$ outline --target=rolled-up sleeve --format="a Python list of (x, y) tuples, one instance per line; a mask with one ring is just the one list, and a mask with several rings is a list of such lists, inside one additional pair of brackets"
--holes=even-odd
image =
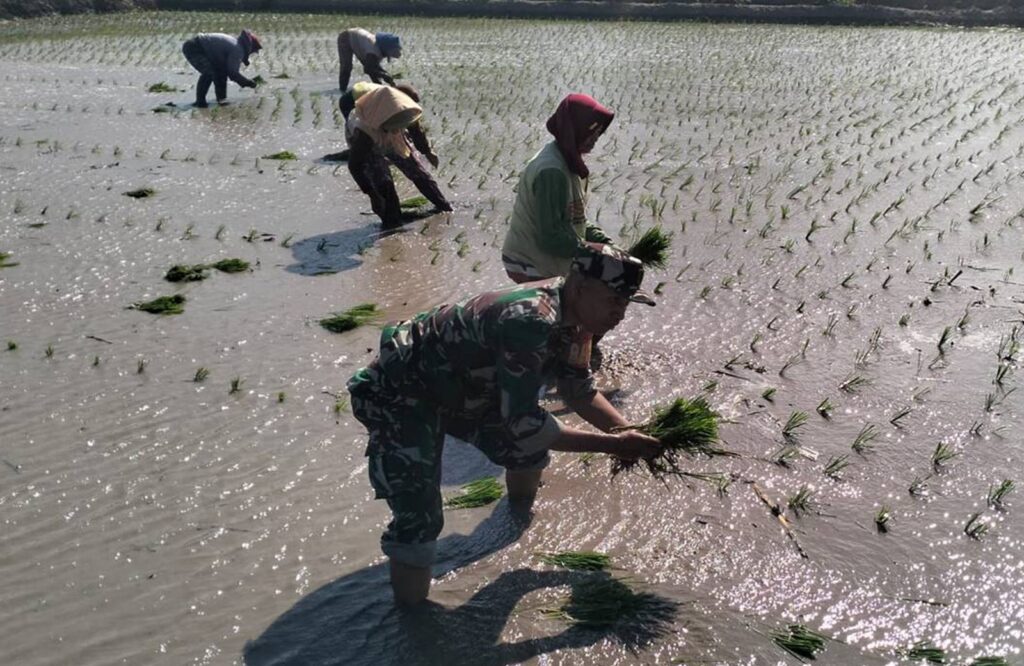
[(497, 380), (502, 424), (509, 438), (515, 446), (526, 453), (532, 453), (549, 448), (558, 438), (562, 430), (561, 422), (538, 405), (540, 391), (543, 385), (543, 367), (547, 352), (547, 346), (550, 324), (539, 317), (512, 318), (502, 323), (501, 346), (497, 371)]

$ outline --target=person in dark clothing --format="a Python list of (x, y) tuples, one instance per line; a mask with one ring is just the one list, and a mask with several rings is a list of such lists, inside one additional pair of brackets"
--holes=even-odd
[(242, 30), (237, 38), (221, 33), (202, 33), (188, 40), (183, 44), (182, 51), (187, 60), (200, 74), (196, 89), (196, 107), (207, 108), (206, 96), (211, 84), (214, 85), (217, 102), (221, 104), (226, 103), (227, 93), (227, 80), (230, 79), (243, 88), (256, 88), (256, 83), (239, 72), (242, 65), (248, 66), (250, 56), (261, 50), (262, 46), (259, 39), (248, 30)]
[(347, 113), (346, 136), (349, 144), (348, 167), (360, 189), (370, 197), (372, 208), (386, 227), (400, 224), (402, 220), (400, 203), (389, 168), (389, 162), (402, 172), (439, 211), (450, 212), (452, 208), (419, 156), (420, 152), (435, 166), (440, 163), (418, 121), (423, 110), (416, 101), (418, 94), (409, 85), (398, 88), (362, 83), (346, 94), (351, 101), (347, 104), (344, 98), (341, 103), (343, 113)]

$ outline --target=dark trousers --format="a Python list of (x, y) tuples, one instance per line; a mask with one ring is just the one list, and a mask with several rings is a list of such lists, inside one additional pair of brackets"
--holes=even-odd
[(196, 102), (204, 105), (211, 83), (215, 88), (215, 95), (219, 102), (225, 100), (227, 96), (227, 74), (213, 64), (196, 38), (192, 38), (184, 43), (182, 51), (187, 60), (200, 74), (196, 89)]
[(425, 197), (440, 211), (448, 212), (452, 211), (452, 207), (440, 190), (435, 180), (415, 150), (406, 157), (388, 155), (388, 159), (399, 171), (409, 179), (420, 192)]

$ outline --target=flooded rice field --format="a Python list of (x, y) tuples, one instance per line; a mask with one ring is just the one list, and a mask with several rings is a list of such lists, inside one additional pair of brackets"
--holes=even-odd
[[(966, 664), (983, 655), (1024, 660), (1024, 499), (997, 487), (1024, 476), (1019, 373), (1024, 277), (1016, 274), (1024, 248), (1024, 60), (1018, 30), (906, 29), (147, 13), (25, 21), (0, 25), (0, 328), (0, 662), (11, 664), (796, 664), (771, 638), (774, 631), (796, 622), (830, 637), (818, 662), (832, 664), (913, 663), (912, 646), (942, 648), (949, 663)], [(514, 517), (505, 503), (446, 514), (430, 608), (410, 617), (394, 610), (377, 543), (388, 509), (372, 499), (363, 456), (365, 433), (348, 411), (344, 382), (377, 347), (374, 326), (334, 335), (316, 325), (319, 317), (370, 301), (393, 319), (507, 283), (499, 254), (520, 168), (548, 140), (542, 125), (562, 95), (586, 91), (618, 114), (591, 157), (589, 216), (619, 239), (657, 223), (675, 234), (670, 266), (647, 277), (661, 295), (658, 308), (634, 309), (607, 339), (599, 384), (637, 422), (670, 397), (703, 394), (724, 417), (723, 445), (740, 457), (687, 460), (688, 468), (712, 477), (657, 481), (638, 473), (609, 479), (608, 460), (556, 453), (531, 520)], [(454, 214), (425, 218), (385, 237), (344, 166), (320, 159), (343, 148), (334, 36), (352, 24), (401, 34), (406, 56), (388, 67), (418, 87)], [(638, 636), (574, 627), (541, 611), (557, 605), (575, 576), (538, 562), (535, 552), (583, 549), (610, 553), (620, 575), (678, 605), (669, 632)], [(231, 106), (191, 109), (193, 79), (179, 46), (197, 31), (236, 31), (252, 27), (266, 46), (245, 72), (269, 81), (255, 91), (229, 87)], [(449, 440), (445, 452), (445, 490), (498, 470), (467, 445)], [(234, 257), (250, 262), (250, 270), (177, 285), (162, 280), (169, 266)], [(129, 308), (133, 303), (184, 294), (184, 313), (161, 317)], [(286, 149), (299, 159), (281, 162), (263, 157)], [(180, 92), (147, 93), (159, 81)]]

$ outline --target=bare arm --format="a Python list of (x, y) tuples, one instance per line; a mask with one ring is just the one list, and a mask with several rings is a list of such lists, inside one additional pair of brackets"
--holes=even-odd
[(567, 405), (583, 419), (603, 431), (608, 432), (615, 428), (620, 428), (631, 425), (599, 391), (595, 391), (590, 397), (586, 397), (567, 400)]

